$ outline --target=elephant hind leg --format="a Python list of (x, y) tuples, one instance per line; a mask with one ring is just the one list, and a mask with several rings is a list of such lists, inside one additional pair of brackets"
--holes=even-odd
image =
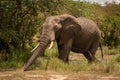
[(88, 51), (84, 53), (85, 58), (88, 60), (88, 63), (91, 63), (95, 61), (95, 56), (90, 53), (92, 52)]
[(90, 63), (95, 62), (99, 62), (99, 60), (97, 60), (97, 58), (95, 56), (97, 49), (99, 45), (99, 41), (101, 41), (99, 39), (95, 39), (92, 43), (87, 52), (84, 53), (84, 55), (87, 59), (89, 64)]

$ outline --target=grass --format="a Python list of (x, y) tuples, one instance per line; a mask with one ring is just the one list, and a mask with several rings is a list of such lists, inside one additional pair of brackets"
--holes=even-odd
[[(23, 52), (24, 51), (21, 50), (14, 52), (11, 54), (10, 53), (8, 60), (4, 61), (0, 61), (0, 70), (6, 70), (15, 69), (23, 67), (25, 62), (27, 61), (30, 56), (30, 52), (27, 50)], [(17, 53), (16, 54), (16, 52), (17, 52)], [(19, 52), (19, 53), (18, 54), (18, 52)]]
[(120, 53), (120, 45), (118, 48), (110, 49), (108, 47), (104, 47), (104, 53), (108, 55), (115, 55)]
[(93, 72), (102, 73), (100, 72), (105, 73), (111, 73), (118, 72), (116, 71), (120, 68), (120, 64), (119, 63), (114, 60), (116, 59), (110, 59), (108, 62), (108, 60), (101, 63), (97, 63), (89, 64), (86, 62), (79, 62), (79, 64), (77, 64), (73, 62), (71, 62), (68, 64), (63, 63), (63, 62), (56, 58), (52, 58), (48, 60), (42, 58), (38, 60), (40, 60), (40, 63), (38, 67), (34, 66), (35, 67), (37, 68), (35, 69), (46, 70), (60, 71), (64, 71), (62, 72), (66, 71), (70, 72), (68, 71), (73, 72)]
[[(50, 70), (60, 72), (58, 71), (67, 72), (85, 72), (90, 73), (88, 72), (92, 73), (90, 72), (97, 73), (104, 73), (115, 74), (119, 74), (120, 72), (120, 52), (119, 48), (117, 49), (113, 49), (109, 50), (108, 48), (104, 47), (104, 60), (102, 62), (98, 63), (88, 64), (86, 58), (81, 54), (79, 54), (71, 52), (70, 55), (70, 62), (71, 63), (67, 64), (61, 61), (57, 58), (58, 56), (58, 52), (55, 47), (50, 50), (46, 50), (45, 53), (46, 57), (42, 57), (38, 58), (35, 62), (30, 68), (33, 70)], [(2, 68), (6, 69), (7, 68), (11, 68), (15, 69), (22, 68), (24, 65), (24, 61), (27, 61), (28, 57), (29, 59), (28, 52), (27, 50), (26, 52), (22, 53), (23, 52), (19, 52), (22, 54), (17, 55), (19, 54), (14, 54), (10, 60), (11, 61), (1, 62), (0, 65), (0, 71), (1, 69)], [(101, 59), (101, 52), (98, 50), (96, 55), (98, 59)], [(56, 45), (54, 46), (56, 47)]]
[[(66, 64), (58, 59), (57, 56), (58, 56), (57, 52), (58, 53), (56, 49), (54, 48), (51, 50), (47, 50), (46, 52), (46, 56), (48, 57), (41, 58), (41, 57), (37, 60), (35, 65), (33, 65), (32, 69), (43, 70), (61, 71), (66, 72), (66, 71), (69, 72), (86, 72), (101, 73), (116, 73), (114, 74), (120, 73), (120, 70), (117, 69), (120, 69), (120, 53), (119, 49), (114, 50), (116, 49), (110, 50), (106, 49), (106, 46), (104, 49), (104, 60), (102, 62), (98, 63), (88, 64), (87, 61), (82, 54), (78, 54), (71, 52), (70, 55), (70, 63), (68, 64)], [(101, 54), (100, 51), (97, 51), (97, 55), (96, 55), (99, 60), (101, 58)], [(108, 51), (109, 53), (109, 54), (107, 53)], [(114, 54), (114, 55), (112, 54), (113, 52)]]

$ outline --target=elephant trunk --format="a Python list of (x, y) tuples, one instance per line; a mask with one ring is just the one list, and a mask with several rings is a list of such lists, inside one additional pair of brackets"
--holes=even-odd
[(40, 41), (40, 42), (37, 46), (37, 47), (33, 52), (33, 54), (28, 61), (24, 68), (24, 71), (27, 71), (29, 67), (37, 58), (38, 57), (40, 56), (38, 55), (43, 55), (46, 48), (49, 42), (49, 39), (43, 35), (42, 34)]

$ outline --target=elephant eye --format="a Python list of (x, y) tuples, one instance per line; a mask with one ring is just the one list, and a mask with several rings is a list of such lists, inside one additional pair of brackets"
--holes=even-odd
[(61, 25), (60, 24), (56, 24), (54, 27), (54, 30), (57, 31), (61, 28)]
[(56, 31), (57, 29), (57, 25), (55, 25), (53, 29), (54, 30)]

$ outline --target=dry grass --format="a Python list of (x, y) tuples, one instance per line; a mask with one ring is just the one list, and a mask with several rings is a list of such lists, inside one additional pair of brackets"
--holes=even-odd
[[(56, 49), (50, 50), (52, 51), (47, 51), (46, 54), (47, 57), (43, 58), (39, 58), (33, 66), (32, 64), (31, 70), (27, 72), (23, 72), (23, 69), (21, 69), (10, 71), (5, 70), (1, 72), (0, 73), (0, 80), (120, 80), (120, 53), (119, 49), (113, 50), (111, 50), (111, 51), (106, 48), (104, 48), (104, 60), (102, 62), (98, 63), (88, 64), (86, 59), (85, 58), (82, 54), (71, 53), (69, 59), (70, 57), (70, 63), (68, 64), (66, 64), (61, 61), (57, 58), (56, 58), (58, 54), (57, 55), (57, 51), (53, 51)], [(101, 60), (101, 54), (99, 50), (98, 49), (96, 57), (100, 60)], [(116, 54), (111, 54), (112, 51), (112, 53), (114, 52)], [(108, 53), (109, 51), (109, 55)]]

